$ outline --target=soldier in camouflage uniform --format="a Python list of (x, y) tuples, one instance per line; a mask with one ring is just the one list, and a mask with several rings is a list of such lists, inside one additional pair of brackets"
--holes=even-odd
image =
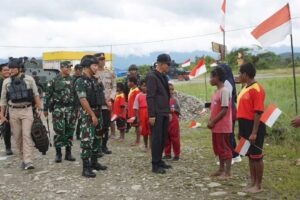
[(91, 55), (87, 55), (82, 58), (80, 65), (84, 68), (82, 76), (76, 80), (75, 85), (75, 89), (81, 105), (82, 106), (80, 115), (82, 120), (80, 125), (81, 137), (81, 158), (83, 161), (83, 167), (82, 176), (89, 177), (96, 177), (96, 175), (91, 169), (100, 170), (105, 170), (107, 167), (100, 164), (97, 157), (98, 151), (101, 147), (101, 138), (100, 131), (102, 127), (102, 123), (101, 106), (105, 104), (105, 100), (103, 92), (103, 86), (99, 84), (97, 80), (94, 76), (96, 74), (98, 67), (98, 61), (96, 57)]
[(53, 124), (53, 128), (55, 132), (54, 139), (54, 145), (56, 149), (56, 153), (55, 162), (60, 163), (62, 160), (62, 155), (61, 148), (66, 146), (65, 160), (71, 161), (75, 161), (75, 158), (71, 155), (71, 150), (73, 135), (75, 130), (76, 116), (74, 110), (74, 106), (75, 92), (72, 77), (70, 76), (72, 64), (68, 61), (63, 61), (60, 66), (61, 70), (61, 73), (48, 83), (46, 92), (44, 108), (44, 114), (47, 118), (48, 114), (48, 111), (52, 112)]
[(103, 138), (102, 139), (102, 152), (106, 154), (110, 154), (113, 152), (108, 149), (107, 144), (109, 137), (109, 128), (111, 124), (111, 117), (112, 103), (115, 97), (116, 93), (116, 81), (114, 73), (104, 68), (105, 66), (105, 54), (103, 53), (99, 53), (95, 54), (95, 55), (99, 61), (98, 70), (95, 77), (97, 78), (99, 83), (103, 84), (104, 88), (105, 100), (106, 105), (102, 106), (102, 113), (103, 121), (102, 134)]
[[(76, 139), (79, 140), (80, 140), (80, 129), (81, 119), (79, 109), (81, 106), (76, 94), (75, 102), (74, 102), (76, 117), (77, 115), (76, 124), (76, 128), (75, 126), (76, 132), (75, 130), (76, 135)], [(76, 64), (74, 68), (75, 71), (73, 77), (73, 82), (75, 86), (75, 81), (80, 77), (82, 76), (82, 70), (83, 70), (81, 66), (78, 64)]]

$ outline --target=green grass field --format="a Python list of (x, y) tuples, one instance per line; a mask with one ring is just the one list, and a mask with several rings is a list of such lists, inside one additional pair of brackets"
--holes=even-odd
[[(293, 88), (293, 80), (291, 77), (279, 78), (257, 79), (263, 86), (266, 93), (266, 106), (270, 103), (275, 103), (283, 112), (283, 113), (275, 124), (272, 129), (268, 129), (268, 135), (265, 141), (265, 171), (263, 185), (272, 196), (277, 193), (279, 195), (274, 198), (277, 199), (296, 199), (300, 198), (300, 166), (294, 165), (294, 161), (298, 158), (300, 158), (300, 130), (293, 129), (290, 125), (291, 119), (296, 115), (295, 110)], [(204, 101), (206, 97), (205, 92), (205, 83), (185, 83), (176, 83), (176, 90), (199, 98)], [(191, 133), (182, 137), (183, 143), (186, 142), (192, 145), (193, 141), (201, 141), (201, 146), (207, 146), (211, 148), (210, 130), (201, 127), (201, 136), (194, 131), (187, 131)], [(243, 162), (243, 164), (239, 165), (235, 170), (236, 173), (245, 173), (248, 169), (247, 162)], [(207, 89), (207, 97), (209, 102), (215, 88), (208, 84)], [(297, 78), (298, 98), (300, 101), (300, 77)], [(205, 126), (208, 116), (204, 117), (206, 118), (199, 119)], [(260, 196), (263, 198), (272, 198), (265, 195)], [(187, 123), (183, 123), (183, 126), (187, 126)], [(194, 142), (195, 146), (200, 144)], [(239, 89), (239, 85), (237, 85), (238, 91)], [(268, 73), (266, 70), (264, 73)], [(203, 135), (207, 135), (204, 138)]]

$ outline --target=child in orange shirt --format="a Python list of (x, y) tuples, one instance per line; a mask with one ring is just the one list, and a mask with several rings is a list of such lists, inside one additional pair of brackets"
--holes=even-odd
[(141, 84), (140, 88), (142, 92), (137, 95), (135, 99), (133, 108), (134, 108), (137, 121), (140, 125), (139, 127), (140, 129), (140, 135), (144, 136), (143, 137), (145, 149), (145, 151), (147, 151), (149, 146), (148, 143), (148, 138), (150, 135), (150, 127), (148, 115), (148, 109), (146, 97), (147, 89), (145, 80), (141, 80), (140, 84)]
[(126, 110), (125, 108), (126, 104), (126, 100), (124, 92), (124, 87), (122, 83), (117, 83), (117, 94), (115, 98), (113, 108), (113, 112), (117, 117), (116, 121), (117, 127), (120, 132), (120, 136), (119, 140), (122, 141), (125, 139), (126, 120)]
[[(138, 89), (137, 84), (137, 78), (135, 77), (129, 77), (128, 81), (128, 85), (130, 89), (130, 91), (128, 95), (128, 120), (127, 122), (131, 123), (131, 126), (134, 127), (135, 127), (136, 139), (135, 143), (132, 144), (132, 146), (134, 146), (139, 145), (140, 141), (139, 125), (135, 117), (135, 112), (133, 107), (136, 96), (140, 93), (139, 87)], [(135, 118), (134, 120), (132, 121), (128, 121), (132, 119), (132, 118)]]

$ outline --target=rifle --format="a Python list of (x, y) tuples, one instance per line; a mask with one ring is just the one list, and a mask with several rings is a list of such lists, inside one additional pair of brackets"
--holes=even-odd
[(49, 122), (49, 118), (47, 115), (46, 119), (48, 132), (49, 138), (49, 142), (51, 148), (52, 146), (50, 134)]

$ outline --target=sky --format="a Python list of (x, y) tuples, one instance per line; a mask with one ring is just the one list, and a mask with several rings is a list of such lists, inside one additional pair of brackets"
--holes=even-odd
[[(43, 52), (68, 50), (75, 51), (97, 51), (112, 52), (119, 56), (138, 55), (147, 55), (154, 51), (173, 52), (211, 51), (211, 41), (222, 43), (222, 34), (219, 28), (221, 20), (221, 7), (223, 0), (166, 0), (160, 1), (152, 0), (48, 0), (1, 0), (0, 9), (0, 58), (6, 58), (10, 56), (33, 56), (40, 57)], [(293, 20), (294, 46), (300, 46), (300, 0), (294, 0), (288, 1), (284, 0), (227, 0), (226, 29), (226, 44), (229, 49), (247, 46), (249, 47), (259, 44), (250, 33), (253, 28), (281, 8), (288, 2), (290, 3), (292, 18), (298, 18)], [(275, 46), (289, 45), (291, 40), (287, 39), (274, 45)], [(141, 44), (141, 42), (160, 41), (152, 43)], [(15, 48), (21, 46), (27, 48)], [(236, 31), (229, 30), (243, 29)], [(127, 43), (136, 43), (130, 45)], [(171, 40), (177, 38), (182, 39)]]

